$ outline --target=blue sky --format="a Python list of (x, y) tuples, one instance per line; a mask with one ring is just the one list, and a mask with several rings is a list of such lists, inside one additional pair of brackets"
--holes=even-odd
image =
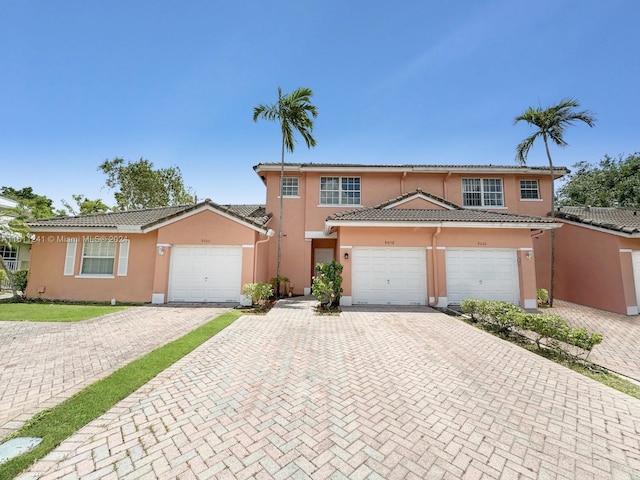
[[(276, 102), (278, 85), (287, 93), (302, 85), (312, 89), (319, 114), (314, 129), (317, 147), (309, 151), (301, 139), (288, 162), (418, 164), (514, 164), (515, 145), (533, 131), (524, 124), (513, 125), (513, 118), (530, 106), (547, 106), (572, 96), (598, 117), (593, 130), (581, 123), (566, 132), (567, 149), (551, 149), (555, 164), (569, 167), (579, 160), (596, 162), (605, 155), (632, 154), (640, 149), (640, 46), (637, 35), (640, 3), (633, 0), (460, 0), (456, 1), (300, 0), (63, 0), (0, 0), (0, 186), (28, 187), (59, 202), (77, 193), (115, 203), (96, 166), (117, 156), (134, 161), (144, 156), (158, 167), (180, 166), (185, 184), (193, 188), (200, 199), (208, 197), (219, 203), (264, 203), (264, 188), (251, 167), (257, 163), (280, 161), (280, 135), (277, 123), (252, 122), (252, 109), (256, 104)], [(535, 145), (529, 156), (530, 165), (547, 165), (542, 145)]]

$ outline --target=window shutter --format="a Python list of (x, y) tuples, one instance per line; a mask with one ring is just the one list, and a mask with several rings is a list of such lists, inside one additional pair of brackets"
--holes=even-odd
[(127, 239), (119, 243), (119, 252), (117, 272), (117, 276), (127, 276), (128, 268), (129, 246), (129, 240)]
[(65, 260), (64, 269), (64, 276), (71, 276), (74, 274), (74, 270), (76, 253), (77, 241), (68, 241), (67, 243)]

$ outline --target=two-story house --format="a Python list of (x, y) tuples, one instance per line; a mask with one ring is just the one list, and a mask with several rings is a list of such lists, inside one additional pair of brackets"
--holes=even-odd
[[(551, 207), (549, 167), (319, 164), (288, 164), (284, 165), (281, 275), (289, 277), (294, 294), (310, 293), (315, 263), (334, 259), (343, 265), (343, 304), (453, 305), (468, 297), (506, 300), (530, 309), (536, 306), (536, 287), (545, 286), (548, 279), (548, 232), (559, 225), (546, 216)], [(275, 277), (277, 266), (277, 240), (281, 163), (255, 165), (254, 169), (266, 186), (266, 205), (220, 205), (209, 200), (193, 205), (40, 220), (29, 223), (35, 235), (32, 255), (34, 260), (27, 291), (29, 297), (87, 300), (109, 300), (155, 302), (195, 302), (240, 301), (241, 284)], [(554, 168), (556, 179), (569, 172), (564, 168)]]

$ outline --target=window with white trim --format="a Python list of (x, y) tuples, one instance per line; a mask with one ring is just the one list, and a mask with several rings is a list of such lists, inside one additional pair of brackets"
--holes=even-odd
[(320, 177), (320, 205), (360, 205), (361, 201), (361, 183), (359, 177)]
[(536, 200), (540, 199), (539, 190), (538, 180), (520, 180), (520, 194), (522, 200)]
[(116, 248), (116, 242), (112, 241), (97, 239), (86, 239), (83, 243), (82, 261), (80, 271), (80, 275), (114, 275), (114, 268)]
[(18, 263), (17, 260), (17, 250), (15, 247), (11, 247), (7, 245), (0, 245), (0, 255), (4, 261), (6, 266), (10, 270), (17, 270)]
[(284, 177), (282, 180), (282, 197), (299, 197), (299, 177)]
[(468, 207), (504, 207), (502, 179), (488, 178), (466, 178), (462, 180), (462, 194), (463, 206)]

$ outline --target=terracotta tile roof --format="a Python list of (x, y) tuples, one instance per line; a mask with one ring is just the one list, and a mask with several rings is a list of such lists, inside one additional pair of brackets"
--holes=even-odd
[(611, 207), (561, 207), (555, 212), (555, 216), (569, 221), (625, 233), (634, 234), (640, 233), (640, 209), (627, 209)]
[(45, 219), (31, 220), (27, 222), (30, 227), (43, 228), (96, 228), (115, 229), (119, 227), (133, 227), (148, 228), (159, 223), (166, 221), (202, 207), (206, 205), (259, 227), (263, 227), (271, 217), (271, 214), (266, 212), (263, 205), (219, 205), (208, 199), (196, 204), (153, 208), (127, 211), (64, 217), (56, 217)]
[(448, 206), (453, 209), (463, 209), (460, 206), (452, 202), (443, 199), (437, 196), (424, 191), (418, 187), (418, 189), (411, 191), (392, 199), (386, 201), (371, 208), (384, 208), (395, 204), (411, 198), (415, 196), (420, 195), (428, 198), (443, 205)]
[(532, 223), (541, 224), (554, 223), (552, 218), (494, 212), (484, 210), (466, 209), (455, 209), (451, 210), (439, 209), (395, 209), (373, 208), (361, 208), (334, 214), (327, 217), (327, 221), (395, 222), (448, 222), (501, 223)]

